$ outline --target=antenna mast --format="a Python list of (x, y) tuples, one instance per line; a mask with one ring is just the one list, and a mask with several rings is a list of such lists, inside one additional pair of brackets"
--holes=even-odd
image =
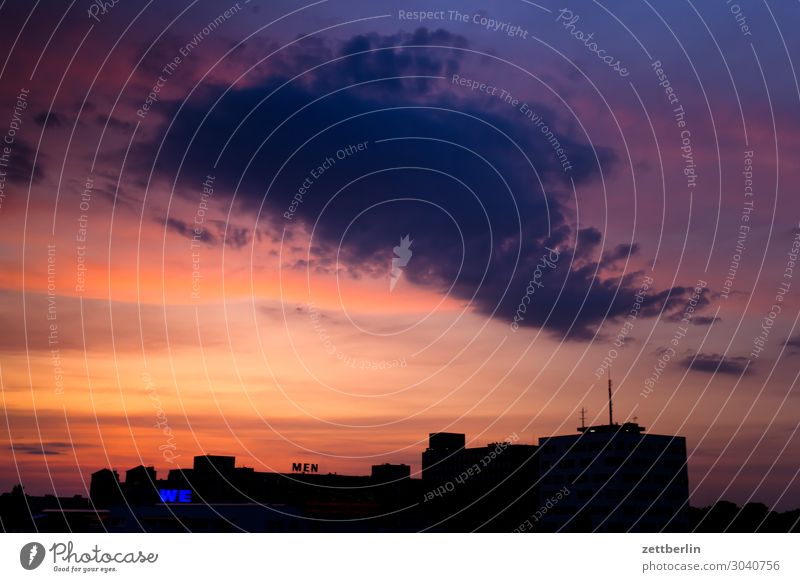
[(586, 411), (584, 407), (582, 407), (581, 410), (581, 429), (582, 431), (585, 430), (586, 426), (585, 425), (585, 413)]
[(608, 389), (609, 411), (609, 425), (613, 426), (613, 413), (612, 390), (612, 381), (609, 375), (608, 384)]

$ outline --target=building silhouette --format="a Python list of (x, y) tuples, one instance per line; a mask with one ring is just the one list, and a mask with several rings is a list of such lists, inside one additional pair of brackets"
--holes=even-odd
[(91, 474), (90, 497), (98, 507), (107, 507), (122, 502), (122, 492), (118, 473), (114, 470), (103, 468)]
[(429, 437), (429, 446), (422, 454), (422, 479), (425, 490), (423, 501), (429, 528), (439, 531), (510, 531), (518, 523), (520, 515), (526, 515), (533, 511), (538, 500), (538, 470), (537, 446), (530, 444), (515, 444), (511, 442), (492, 443), (483, 447), (466, 448), (466, 435), (457, 433), (431, 433)]
[(684, 437), (646, 434), (644, 428), (633, 422), (578, 428), (578, 434), (539, 438), (539, 456), (541, 473), (539, 531), (602, 531), (609, 532), (636, 531), (641, 532), (686, 531), (685, 514), (689, 499), (686, 442)]
[[(611, 415), (608, 424), (579, 428), (576, 434), (538, 438), (538, 444), (518, 442), (520, 437), (469, 448), (465, 433), (432, 432), (421, 456), (421, 479), (413, 476), (409, 464), (374, 464), (369, 475), (345, 475), (311, 472), (318, 467), (313, 463), (294, 463), (297, 473), (260, 472), (248, 467), (237, 467), (233, 455), (196, 455), (191, 467), (171, 470), (161, 479), (153, 466), (140, 465), (125, 471), (124, 482), (113, 468), (100, 469), (91, 475), (90, 498), (27, 497), (20, 487), (0, 496), (0, 522), (6, 531), (376, 531), (508, 532), (515, 531), (686, 531), (692, 522), (705, 523), (705, 529), (718, 527), (722, 510), (689, 512), (686, 443), (684, 437), (649, 434), (636, 423), (615, 424)], [(756, 520), (736, 521), (740, 530)], [(761, 515), (751, 507), (748, 515)]]

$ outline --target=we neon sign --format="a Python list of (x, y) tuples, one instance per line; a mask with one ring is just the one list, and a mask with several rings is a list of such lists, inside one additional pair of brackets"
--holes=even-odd
[(159, 494), (162, 502), (167, 503), (192, 503), (192, 491), (185, 489), (160, 489)]

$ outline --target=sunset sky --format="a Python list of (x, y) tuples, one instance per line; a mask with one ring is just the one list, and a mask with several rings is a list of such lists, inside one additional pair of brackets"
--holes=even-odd
[[(607, 423), (605, 360), (611, 362), (616, 420), (635, 419), (651, 432), (687, 436), (692, 504), (759, 501), (781, 510), (800, 506), (799, 402), (800, 346), (800, 236), (800, 88), (795, 68), (800, 62), (800, 12), (795, 4), (739, 1), (739, 19), (728, 2), (649, 1), (612, 6), (602, 2), (440, 2), (128, 1), (92, 13), (89, 0), (68, 4), (49, 1), (0, 3), (0, 397), (0, 493), (21, 481), (29, 493), (86, 494), (91, 471), (153, 464), (162, 476), (200, 454), (229, 454), (256, 470), (289, 472), (293, 461), (318, 462), (322, 472), (366, 474), (373, 463), (403, 462), (417, 472), (429, 432), (462, 431), (477, 446), (518, 434), (521, 442), (576, 431), (583, 406), (589, 423)], [(391, 266), (408, 234), (410, 255), (405, 266)], [(434, 11), (424, 22), (408, 15), (418, 10)]]

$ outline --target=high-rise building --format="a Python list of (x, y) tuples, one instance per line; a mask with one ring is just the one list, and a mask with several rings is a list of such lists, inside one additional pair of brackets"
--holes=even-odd
[(541, 478), (539, 490), (539, 508), (534, 515), (534, 531), (637, 531), (641, 532), (682, 531), (685, 526), (685, 514), (689, 498), (686, 444), (685, 437), (647, 434), (643, 426), (630, 422), (612, 424), (578, 428), (578, 434), (539, 438), (539, 455)]
[(465, 447), (465, 435), (454, 433), (430, 433), (429, 446), (422, 454), (423, 512), (433, 529), (441, 531), (510, 531), (520, 522), (520, 516), (530, 515), (538, 500), (536, 486), (538, 475), (537, 446), (532, 444), (517, 444), (510, 442), (493, 443), (480, 447)]
[(100, 508), (108, 507), (122, 501), (122, 493), (119, 478), (117, 471), (106, 468), (94, 472), (91, 476), (90, 491), (90, 498), (95, 507)]

